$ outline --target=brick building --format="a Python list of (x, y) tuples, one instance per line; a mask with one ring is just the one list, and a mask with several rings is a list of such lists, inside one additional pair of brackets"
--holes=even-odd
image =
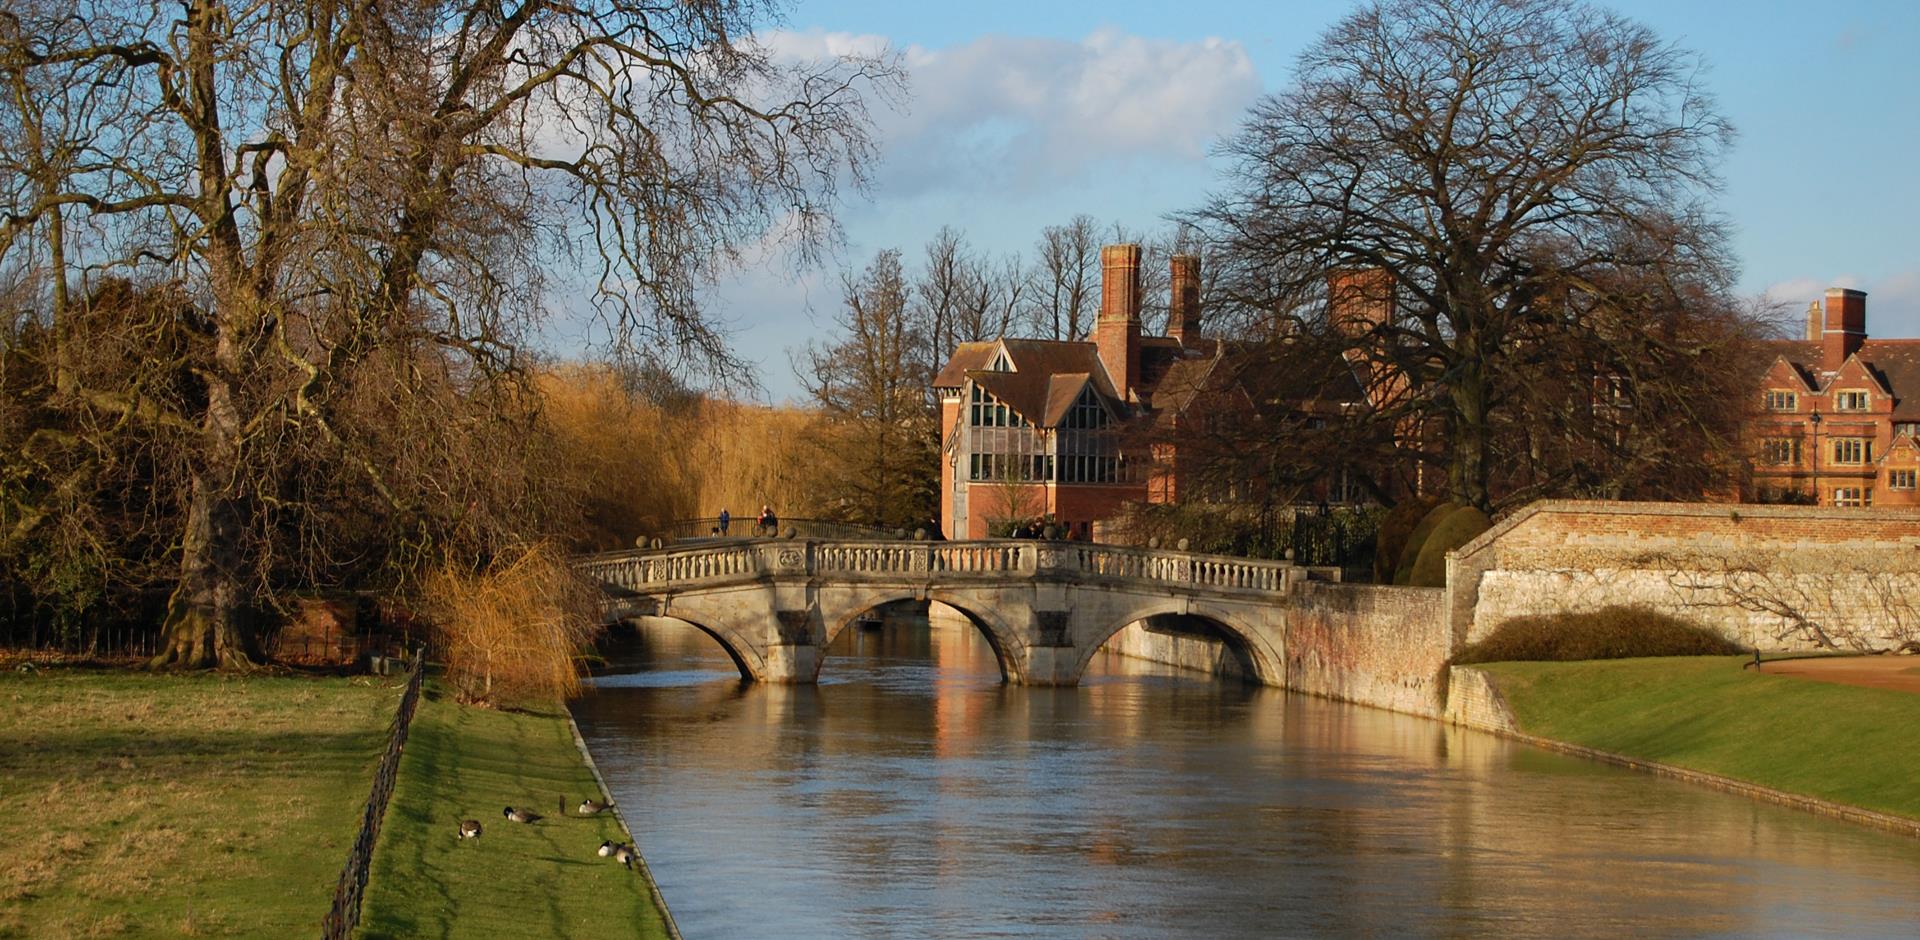
[(1153, 392), (1170, 370), (1187, 368), (1216, 350), (1194, 334), (1197, 260), (1183, 255), (1173, 259), (1174, 290), (1169, 319), (1171, 337), (1142, 336), (1138, 245), (1110, 245), (1101, 250), (1102, 284), (1100, 311), (1089, 341), (1056, 341), (1009, 338), (961, 344), (932, 382), (939, 400), (942, 440), (941, 525), (948, 538), (980, 538), (989, 535), (994, 523), (1051, 515), (1077, 537), (1090, 537), (1092, 523), (1115, 514), (1123, 503), (1146, 499), (1146, 457), (1122, 449), (1120, 428), (1147, 413)]
[[(1138, 443), (1151, 436), (1166, 440), (1172, 434), (1130, 435), (1122, 432), (1150, 421), (1167, 433), (1187, 420), (1206, 420), (1244, 408), (1281, 406), (1302, 411), (1348, 408), (1378, 390), (1399, 388), (1391, 379), (1371, 379), (1357, 363), (1311, 401), (1278, 402), (1265, 392), (1250, 392), (1230, 344), (1200, 335), (1199, 259), (1179, 254), (1171, 258), (1168, 336), (1141, 335), (1140, 247), (1128, 244), (1103, 247), (1101, 302), (1094, 329), (1084, 342), (1008, 338), (961, 344), (932, 382), (941, 407), (941, 529), (950, 538), (985, 538), (1010, 522), (1051, 515), (1076, 538), (1093, 538), (1093, 523), (1115, 516), (1127, 502), (1170, 502), (1191, 496), (1191, 468), (1172, 445)], [(1388, 316), (1393, 301), (1382, 277), (1359, 272), (1335, 277), (1330, 284), (1338, 308), (1351, 317)], [(1359, 491), (1335, 479), (1314, 500), (1340, 502)]]
[(1823, 303), (1810, 304), (1803, 339), (1772, 342), (1774, 356), (1756, 391), (1761, 412), (1752, 427), (1754, 454), (1750, 497), (1763, 501), (1810, 500), (1833, 506), (1920, 506), (1915, 474), (1920, 473), (1920, 339), (1871, 339), (1867, 333), (1865, 292), (1834, 287), (1826, 292)]

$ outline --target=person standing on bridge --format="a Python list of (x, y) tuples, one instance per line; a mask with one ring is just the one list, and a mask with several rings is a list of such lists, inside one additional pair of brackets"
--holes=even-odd
[(778, 520), (776, 515), (769, 505), (764, 505), (757, 524), (767, 537), (776, 536)]
[(731, 518), (730, 513), (727, 508), (723, 507), (718, 516), (718, 533), (722, 538), (727, 536)]

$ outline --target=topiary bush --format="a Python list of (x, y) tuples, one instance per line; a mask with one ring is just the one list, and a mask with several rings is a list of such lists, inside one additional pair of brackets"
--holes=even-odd
[(1408, 585), (1414, 564), (1417, 560), (1422, 545), (1439, 522), (1456, 508), (1456, 503), (1440, 502), (1424, 515), (1408, 536), (1396, 562), (1393, 583), (1397, 585)]
[(1732, 655), (1747, 651), (1715, 632), (1683, 619), (1643, 607), (1611, 606), (1594, 611), (1517, 617), (1502, 622), (1485, 639), (1462, 648), (1451, 660), (1455, 664), (1513, 661), (1571, 661), (1644, 657)]
[(1395, 506), (1382, 518), (1377, 536), (1375, 557), (1373, 567), (1373, 579), (1375, 583), (1391, 583), (1402, 551), (1415, 526), (1442, 501), (1436, 496), (1418, 496), (1404, 500)]
[(1467, 543), (1491, 527), (1491, 520), (1478, 508), (1470, 506), (1456, 506), (1444, 516), (1426, 537), (1410, 570), (1407, 584), (1411, 586), (1444, 587), (1446, 574), (1445, 562), (1447, 553)]

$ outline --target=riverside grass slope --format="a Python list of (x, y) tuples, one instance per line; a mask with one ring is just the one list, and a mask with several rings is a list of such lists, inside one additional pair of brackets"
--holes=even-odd
[[(562, 802), (571, 810), (585, 797), (599, 798), (598, 785), (574, 743), (569, 723), (559, 705), (537, 711), (500, 711), (456, 705), (445, 688), (430, 680), (415, 718), (373, 860), (358, 936), (459, 938), (668, 937), (663, 915), (653, 901), (645, 878), (595, 854), (600, 842), (626, 838), (612, 814), (584, 818), (561, 815)], [(531, 825), (511, 823), (501, 815), (507, 805), (532, 810), (548, 818)], [(469, 840), (457, 839), (457, 825), (469, 817), (483, 823), (483, 836)]]
[(1476, 665), (1494, 676), (1523, 733), (1719, 775), (1785, 791), (1920, 820), (1920, 694), (1768, 675), (1742, 668), (1747, 657), (1688, 657), (1569, 662), (1511, 662)]
[(51, 668), (32, 674), (0, 673), (0, 882), (0, 937), (121, 936), (317, 936), (359, 819), (404, 678), (241, 677)]

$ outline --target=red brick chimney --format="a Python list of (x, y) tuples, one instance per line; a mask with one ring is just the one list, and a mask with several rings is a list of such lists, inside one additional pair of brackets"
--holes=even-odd
[(1107, 245), (1101, 249), (1102, 273), (1102, 304), (1093, 335), (1099, 358), (1122, 400), (1130, 400), (1130, 393), (1140, 378), (1140, 323), (1139, 319), (1141, 284), (1139, 265), (1141, 250), (1137, 244)]
[(1350, 336), (1361, 335), (1392, 319), (1395, 302), (1395, 282), (1390, 272), (1377, 268), (1352, 268), (1332, 271), (1328, 276), (1328, 317), (1333, 327)]
[(1200, 338), (1199, 281), (1199, 258), (1192, 255), (1176, 254), (1169, 259), (1171, 268), (1168, 334), (1184, 347), (1192, 344)]
[(1858, 351), (1866, 337), (1866, 292), (1842, 288), (1829, 288), (1825, 294), (1825, 322), (1821, 338), (1822, 346), (1821, 369), (1828, 372), (1837, 371), (1848, 358)]

